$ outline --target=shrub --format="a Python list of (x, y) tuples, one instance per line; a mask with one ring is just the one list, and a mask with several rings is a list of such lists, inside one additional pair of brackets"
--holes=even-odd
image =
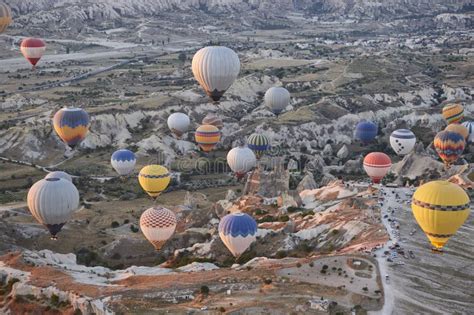
[(59, 296), (53, 293), (50, 298), (50, 302), (52, 306), (58, 306), (59, 304)]
[(202, 287), (201, 285), (200, 292), (201, 294), (208, 295), (210, 291), (209, 287), (205, 285), (203, 285)]
[(301, 268), (302, 266), (302, 264), (298, 262), (296, 265), (297, 268)]
[(272, 283), (272, 279), (267, 278), (267, 279), (264, 280), (264, 284), (269, 285)]
[(120, 225), (117, 221), (113, 221), (111, 224), (111, 228), (116, 228), (120, 226)]
[(368, 288), (366, 286), (361, 289), (366, 292), (368, 291)]
[(314, 262), (310, 262), (309, 265), (310, 267), (314, 267)]
[(289, 216), (287, 215), (283, 215), (278, 218), (280, 222), (288, 222), (289, 220)]
[(138, 228), (133, 225), (132, 226), (131, 224), (130, 229), (133, 233), (136, 233), (140, 230)]
[(283, 250), (281, 250), (277, 252), (275, 256), (276, 258), (281, 259), (287, 257), (287, 252)]

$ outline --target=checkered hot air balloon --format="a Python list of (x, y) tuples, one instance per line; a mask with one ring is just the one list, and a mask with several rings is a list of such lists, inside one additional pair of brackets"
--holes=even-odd
[(238, 257), (249, 248), (252, 243), (256, 240), (257, 228), (257, 223), (252, 217), (244, 213), (233, 213), (227, 215), (220, 220), (218, 231), (219, 229), (219, 235), (222, 241), (233, 255), (234, 257)]
[(463, 136), (457, 133), (449, 131), (441, 131), (435, 136), (434, 143), (434, 147), (436, 151), (445, 164), (448, 166), (454, 163), (459, 159), (463, 152), (465, 147), (465, 140)]
[(146, 239), (154, 246), (156, 250), (159, 250), (174, 233), (177, 223), (176, 215), (170, 210), (159, 206), (155, 206), (146, 210), (140, 217), (140, 228)]
[(363, 163), (363, 166), (368, 176), (372, 179), (373, 183), (378, 184), (386, 174), (387, 174), (391, 167), (391, 160), (389, 156), (384, 153), (380, 152), (372, 152), (365, 156)]
[(60, 138), (69, 146), (73, 148), (82, 142), (85, 138), (88, 132), (89, 126), (89, 117), (87, 113), (82, 109), (78, 108), (63, 108), (57, 112), (54, 116), (53, 121), (53, 125), (54, 129)]
[(405, 155), (411, 152), (414, 147), (416, 142), (416, 138), (415, 134), (411, 131), (407, 129), (398, 129), (393, 132), (390, 136), (390, 143), (392, 148), (397, 155)]
[(247, 142), (248, 147), (254, 152), (258, 160), (259, 159), (260, 159), (270, 147), (269, 141), (267, 137), (266, 136), (262, 134), (254, 133), (248, 137)]

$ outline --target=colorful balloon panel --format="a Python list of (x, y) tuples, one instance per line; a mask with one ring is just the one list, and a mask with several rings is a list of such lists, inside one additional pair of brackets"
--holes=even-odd
[(154, 246), (156, 250), (159, 250), (174, 233), (177, 223), (176, 215), (170, 210), (159, 206), (155, 206), (146, 210), (140, 217), (140, 228), (146, 239)]
[(58, 135), (65, 143), (71, 147), (73, 147), (77, 145), (84, 140), (88, 132), (89, 126), (89, 117), (87, 113), (83, 110), (79, 108), (63, 108), (54, 115), (53, 122), (54, 129)]
[(372, 122), (366, 121), (362, 121), (357, 124), (355, 131), (355, 139), (360, 140), (363, 144), (367, 144), (375, 139), (376, 135), (377, 137), (378, 130), (377, 125)]
[(384, 153), (380, 152), (372, 152), (365, 156), (363, 163), (363, 166), (367, 174), (372, 180), (375, 184), (380, 183), (381, 179), (387, 174), (391, 167), (391, 160), (389, 156)]
[(260, 159), (270, 147), (268, 138), (265, 135), (261, 134), (254, 133), (248, 137), (247, 142), (248, 147), (253, 151), (257, 158), (258, 159)]
[(412, 205), (413, 214), (417, 222), (428, 238), (433, 246), (437, 249), (441, 249), (467, 219), (470, 211), (470, 201), (468, 195), (462, 188), (455, 184), (445, 181), (432, 181), (421, 186), (416, 190), (413, 196)]
[(257, 223), (252, 217), (247, 214), (241, 213), (233, 213), (227, 215), (221, 219), (218, 229), (219, 231), (219, 235), (222, 241), (233, 255), (234, 257), (238, 257), (247, 250), (250, 245), (256, 240), (257, 228)]
[(168, 169), (160, 165), (149, 165), (142, 168), (138, 176), (139, 182), (144, 191), (149, 195), (154, 198), (158, 197), (168, 186), (171, 180), (171, 177), (169, 173)]
[(454, 124), (449, 124), (445, 129), (445, 131), (449, 131), (454, 132), (459, 134), (464, 137), (463, 138), (467, 140), (467, 139), (469, 135), (469, 131), (464, 125), (460, 124), (456, 124), (452, 123)]
[(212, 125), (202, 125), (195, 131), (195, 141), (204, 152), (210, 152), (214, 148), (221, 138), (221, 134), (218, 128)]
[(36, 65), (43, 55), (46, 49), (46, 45), (43, 40), (36, 38), (26, 38), (21, 42), (20, 49), (24, 57), (34, 66), (36, 66)]
[(5, 32), (8, 27), (12, 22), (12, 15), (11, 10), (9, 6), (3, 3), (0, 3), (0, 34)]
[(435, 137), (434, 142), (434, 146), (436, 151), (445, 164), (449, 165), (457, 161), (462, 154), (465, 148), (465, 141), (463, 136), (457, 133), (449, 131), (440, 131)]
[(442, 115), (448, 124), (460, 122), (464, 116), (464, 109), (462, 105), (460, 104), (449, 104), (445, 106), (444, 106), (442, 110)]

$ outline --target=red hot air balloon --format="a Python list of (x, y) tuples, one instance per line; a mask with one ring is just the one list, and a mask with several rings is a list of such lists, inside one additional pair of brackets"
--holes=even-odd
[(39, 61), (45, 52), (46, 46), (43, 40), (36, 38), (25, 38), (21, 43), (20, 49), (25, 58), (32, 64), (32, 65), (34, 69), (36, 65)]
[(391, 160), (389, 156), (384, 153), (380, 152), (372, 152), (367, 155), (364, 159), (363, 164), (365, 170), (367, 174), (372, 180), (376, 184), (380, 183), (381, 179), (387, 174), (391, 167)]

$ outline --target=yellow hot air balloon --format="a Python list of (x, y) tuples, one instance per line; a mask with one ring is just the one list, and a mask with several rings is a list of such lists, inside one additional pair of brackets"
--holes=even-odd
[(5, 4), (0, 2), (0, 34), (6, 31), (7, 27), (12, 23), (12, 16), (11, 11), (8, 5)]
[(140, 184), (144, 191), (153, 198), (158, 197), (168, 186), (170, 182), (171, 178), (168, 169), (160, 165), (153, 164), (143, 167), (139, 173), (138, 178)]
[(470, 200), (466, 192), (459, 186), (453, 183), (446, 181), (433, 181), (420, 186), (413, 195), (412, 206), (413, 214), (416, 220), (434, 247), (434, 250), (440, 251), (450, 237), (454, 235), (459, 228), (465, 221), (469, 215), (470, 209)]
[(212, 151), (212, 150), (219, 141), (221, 137), (221, 134), (219, 130), (216, 126), (210, 125), (202, 125), (196, 130), (195, 135), (195, 139), (198, 144), (204, 152), (208, 152)]
[(462, 105), (454, 103), (455, 104), (449, 104), (443, 107), (442, 111), (442, 115), (448, 124), (455, 123), (460, 123), (460, 122), (464, 116), (464, 109)]

